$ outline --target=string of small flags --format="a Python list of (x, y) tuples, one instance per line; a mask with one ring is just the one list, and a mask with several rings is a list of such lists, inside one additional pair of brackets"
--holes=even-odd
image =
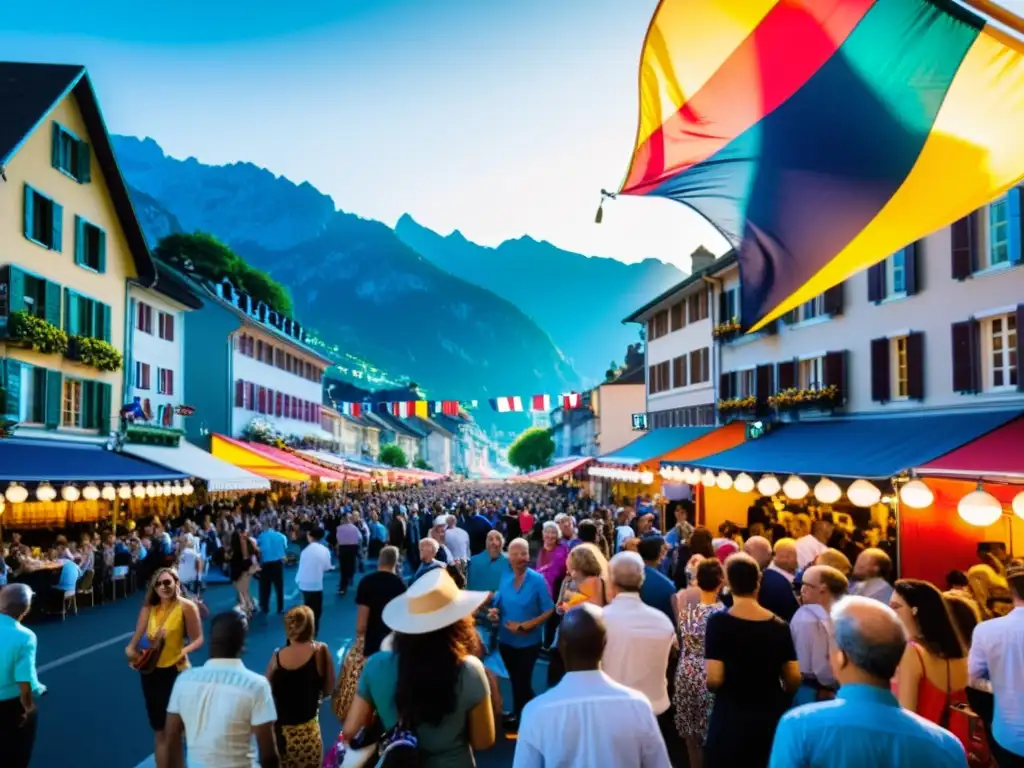
[[(470, 410), (478, 407), (479, 401), (439, 400), (412, 400), (408, 401), (376, 402), (334, 402), (335, 408), (342, 414), (356, 418), (370, 413), (387, 414), (401, 418), (417, 417), (426, 419), (436, 415), (457, 416), (461, 410)], [(512, 396), (493, 398), (488, 401), (492, 409), (498, 413), (533, 412), (551, 412), (554, 403), (566, 410), (579, 408), (582, 404), (582, 395), (574, 392), (553, 396), (547, 394), (533, 395), (528, 397)]]

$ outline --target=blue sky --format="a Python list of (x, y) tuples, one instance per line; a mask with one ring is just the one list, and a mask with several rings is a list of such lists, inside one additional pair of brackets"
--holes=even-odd
[(7, 59), (83, 63), (90, 69), (111, 131), (155, 138), (169, 155), (216, 164), (248, 160), (296, 181), (308, 180), (344, 209), (391, 224), (405, 211), (444, 234), (458, 227), (468, 238), (490, 245), (525, 234), (574, 250), (631, 261), (650, 256), (682, 264), (699, 243), (721, 252), (725, 245), (709, 226), (683, 206), (662, 200), (624, 199), (607, 205), (602, 226), (592, 223), (601, 188), (615, 188), (624, 174), (636, 128), (637, 68), (643, 36), (657, 0), (301, 0), (290, 2), (217, 0), (140, 3), (135, 0), (49, 1), (45, 15), (26, 2), (5, 10), (0, 46)]

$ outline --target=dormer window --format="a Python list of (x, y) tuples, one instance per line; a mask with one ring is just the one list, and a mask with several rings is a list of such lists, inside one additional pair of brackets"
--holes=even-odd
[(75, 135), (54, 121), (53, 125), (52, 154), (52, 166), (80, 183), (89, 183), (91, 179), (91, 151), (88, 143), (79, 139)]

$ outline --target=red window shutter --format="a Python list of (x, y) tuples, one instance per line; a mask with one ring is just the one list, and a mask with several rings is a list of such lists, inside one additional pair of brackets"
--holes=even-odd
[(291, 413), (290, 406), (291, 408), (291, 397), (286, 393), (283, 397), (283, 416), (286, 418), (290, 417)]
[(871, 392), (872, 400), (876, 402), (888, 402), (891, 398), (891, 342), (889, 338), (885, 337), (871, 340)]
[(278, 417), (282, 416), (283, 410), (283, 397), (282, 393), (278, 392), (276, 394), (275, 413)]
[(258, 387), (258, 412), (262, 414), (266, 414), (266, 390), (262, 387)]
[(920, 332), (913, 332), (908, 335), (907, 340), (908, 398), (918, 400), (923, 400), (925, 395), (924, 389), (925, 385), (924, 368), (925, 363), (924, 354), (924, 334)]
[(780, 391), (794, 388), (796, 385), (796, 361), (787, 361), (778, 363), (777, 368), (777, 374), (778, 390)]
[(952, 359), (953, 367), (952, 386), (954, 391), (961, 394), (973, 394), (980, 391), (981, 382), (980, 335), (980, 328), (977, 320), (972, 319), (963, 322), (953, 323), (951, 327), (952, 343)]
[(977, 267), (978, 230), (977, 221), (977, 211), (951, 224), (950, 228), (951, 234), (951, 268), (953, 280), (964, 280), (973, 274)]
[(255, 411), (256, 409), (256, 388), (255, 384), (251, 382), (247, 382), (246, 386), (247, 392), (247, 409)]
[(241, 380), (237, 380), (235, 386), (235, 407), (244, 407), (244, 382)]

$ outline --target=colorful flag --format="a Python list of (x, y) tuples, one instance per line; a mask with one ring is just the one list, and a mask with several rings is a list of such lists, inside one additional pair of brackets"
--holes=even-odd
[(546, 394), (541, 395), (533, 395), (531, 399), (531, 411), (538, 412), (547, 412), (551, 410), (550, 401), (550, 396)]
[(491, 399), (489, 401), (493, 409), (499, 413), (516, 412), (520, 412), (524, 411), (522, 400), (521, 396), (513, 396), (511, 397), (503, 397)]
[(710, 221), (735, 247), (741, 278), (741, 324), (755, 330), (925, 236), (951, 224), (1009, 192), (1010, 221), (1020, 214), (1021, 189), (1015, 187), (1024, 177), (1024, 45), (967, 9), (948, 0), (662, 0), (650, 25), (641, 58), (639, 127), (631, 164), (619, 194), (661, 196), (685, 203)]
[(428, 402), (424, 400), (418, 400), (414, 402), (414, 410), (415, 416), (425, 419), (428, 418), (429, 414)]
[(449, 416), (459, 416), (460, 405), (458, 400), (447, 400), (443, 401), (442, 410), (442, 414)]
[(566, 410), (579, 408), (581, 404), (581, 395), (574, 392), (561, 395), (561, 407)]

